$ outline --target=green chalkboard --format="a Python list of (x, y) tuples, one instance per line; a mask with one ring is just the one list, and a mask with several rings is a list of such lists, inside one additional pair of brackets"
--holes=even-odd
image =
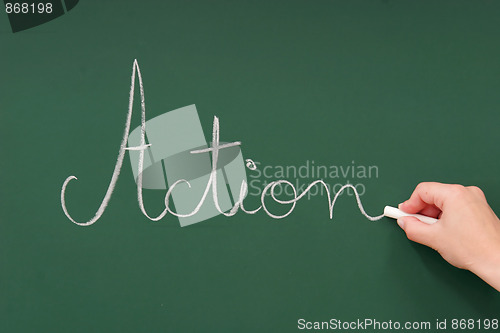
[[(49, 21), (15, 33), (3, 6), (0, 15), (0, 326), (0, 332), (299, 332), (301, 318), (306, 322), (374, 320), (383, 323), (430, 322), (432, 331), (445, 320), (450, 333), (453, 319), (474, 319), (474, 332), (487, 331), (477, 325), (500, 317), (500, 294), (472, 273), (451, 266), (433, 250), (408, 240), (392, 218), (371, 222), (361, 214), (351, 189), (339, 195), (330, 220), (326, 194), (314, 187), (286, 218), (274, 219), (261, 210), (255, 214), (240, 212), (229, 218), (221, 214), (183, 227), (172, 213), (154, 223), (141, 212), (131, 156), (139, 151), (124, 150), (122, 169), (105, 211), (93, 225), (79, 226), (70, 221), (61, 207), (61, 189), (66, 178), (74, 175), (65, 192), (66, 209), (75, 221), (86, 222), (96, 214), (110, 183), (124, 133), (135, 58), (143, 81), (147, 122), (170, 111), (195, 105), (204, 142), (211, 142), (214, 116), (219, 120), (220, 142), (242, 142), (231, 158), (239, 171), (244, 170), (250, 189), (244, 205), (249, 211), (260, 205), (259, 193), (271, 180), (288, 179), (299, 191), (318, 178), (334, 189), (349, 182), (358, 188), (366, 212), (372, 216), (381, 215), (385, 205), (395, 205), (407, 199), (418, 182), (435, 181), (481, 186), (493, 210), (500, 213), (500, 130), (500, 1), (306, 1), (72, 1), (72, 9)], [(163, 212), (166, 189), (144, 188), (144, 208), (151, 217)], [(142, 124), (139, 82), (136, 75), (130, 133)], [(270, 211), (284, 215), (290, 208), (267, 199)], [(159, 162), (157, 178), (164, 182), (169, 162)], [(179, 165), (180, 173), (205, 161)], [(175, 125), (167, 133), (187, 134)], [(178, 148), (186, 140), (164, 142)], [(257, 168), (244, 166), (250, 158)], [(146, 132), (145, 144), (154, 140)], [(375, 326), (365, 331), (383, 331)]]

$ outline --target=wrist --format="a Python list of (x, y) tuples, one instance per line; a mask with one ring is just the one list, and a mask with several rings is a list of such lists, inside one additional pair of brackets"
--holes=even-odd
[(500, 243), (496, 243), (487, 249), (486, 254), (477, 264), (470, 268), (470, 271), (477, 275), (487, 283), (500, 292)]

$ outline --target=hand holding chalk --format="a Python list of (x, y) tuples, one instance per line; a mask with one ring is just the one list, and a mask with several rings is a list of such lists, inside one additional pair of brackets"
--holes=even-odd
[[(399, 205), (399, 209), (387, 206), (384, 215), (398, 219), (398, 225), (403, 229), (410, 240), (429, 246), (438, 251), (443, 258), (456, 267), (470, 270), (492, 286), (500, 291), (500, 221), (488, 204), (483, 193), (479, 188), (437, 183), (421, 183), (416, 188), (408, 200)], [(439, 224), (434, 222), (439, 216)]]
[(384, 216), (389, 217), (394, 219), (398, 219), (405, 216), (410, 216), (418, 218), (421, 221), (428, 224), (432, 224), (437, 223), (438, 219), (419, 214), (414, 214), (406, 213), (403, 211), (399, 209), (389, 206), (385, 206), (384, 211)]

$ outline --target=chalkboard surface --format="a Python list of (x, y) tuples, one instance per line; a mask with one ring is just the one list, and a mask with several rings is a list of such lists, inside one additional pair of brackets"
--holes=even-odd
[[(0, 13), (0, 152), (0, 332), (301, 332), (300, 322), (347, 322), (369, 319), (383, 323), (429, 322), (435, 332), (437, 323), (445, 320), (451, 333), (453, 319), (473, 319), (476, 324), (499, 318), (500, 294), (470, 272), (453, 267), (431, 249), (409, 241), (393, 219), (371, 222), (360, 213), (352, 189), (339, 195), (330, 220), (326, 193), (314, 186), (285, 219), (274, 219), (261, 210), (255, 214), (218, 215), (183, 227), (172, 213), (153, 223), (140, 210), (130, 150), (124, 151), (123, 165), (107, 207), (98, 221), (87, 227), (72, 224), (61, 208), (61, 188), (67, 176), (78, 177), (69, 183), (64, 197), (69, 215), (80, 223), (94, 217), (108, 189), (124, 134), (134, 60), (138, 63), (144, 86), (146, 120), (195, 104), (205, 142), (211, 142), (214, 116), (218, 116), (221, 142), (241, 141), (241, 162), (251, 158), (257, 169), (244, 167), (249, 186), (244, 208), (250, 210), (260, 206), (259, 194), (270, 181), (289, 180), (299, 192), (316, 179), (322, 179), (334, 190), (347, 183), (355, 185), (368, 215), (381, 215), (385, 205), (396, 205), (409, 197), (415, 185), (424, 180), (480, 186), (493, 209), (500, 213), (500, 130), (500, 1), (312, 1), (81, 1), (68, 13), (31, 29), (13, 33), (6, 13)], [(144, 208), (151, 217), (162, 213), (166, 190), (144, 188)], [(140, 88), (136, 76), (130, 131), (141, 125)], [(278, 205), (269, 197), (269, 210), (276, 214), (285, 214), (291, 205)], [(164, 144), (181, 145), (182, 139)]]

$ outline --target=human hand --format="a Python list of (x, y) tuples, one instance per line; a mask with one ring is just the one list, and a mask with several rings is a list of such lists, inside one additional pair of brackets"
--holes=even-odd
[(405, 232), (409, 239), (433, 248), (447, 261), (454, 266), (469, 270), (500, 291), (500, 221), (488, 204), (482, 191), (475, 186), (465, 187), (461, 185), (454, 185), (428, 182), (419, 184), (409, 199), (397, 207), (407, 213), (417, 213), (440, 219), (439, 221), (431, 225), (426, 224), (411, 216), (402, 217), (398, 219), (398, 224)]

